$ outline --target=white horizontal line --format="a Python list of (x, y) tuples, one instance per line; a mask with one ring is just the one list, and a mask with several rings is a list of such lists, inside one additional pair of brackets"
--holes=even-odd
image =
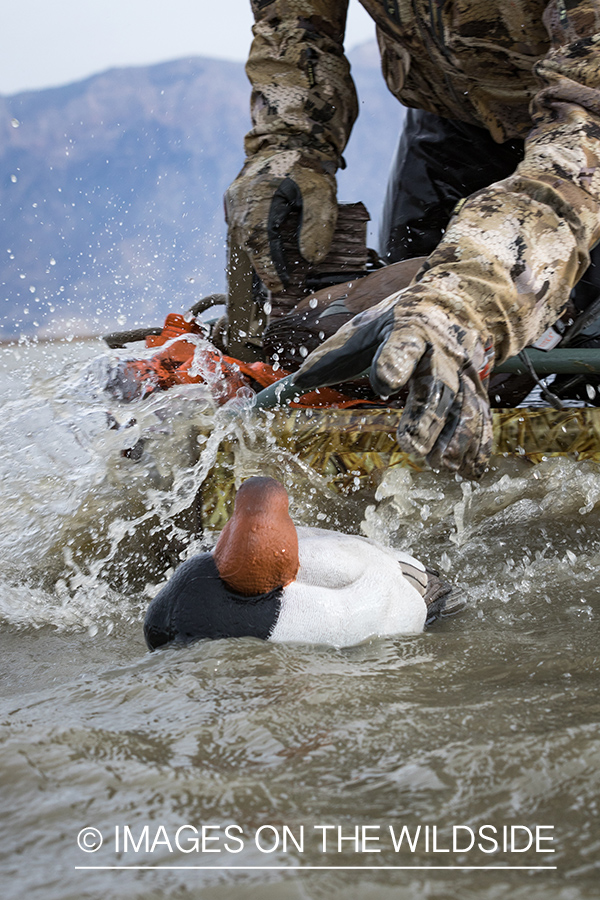
[(75, 870), (211, 870), (228, 871), (241, 870), (282, 871), (331, 870), (357, 870), (367, 871), (390, 870), (492, 870), (508, 871), (521, 870), (527, 871), (544, 870), (557, 870), (558, 866), (506, 866), (502, 865), (472, 866), (436, 866), (432, 865), (418, 866), (389, 866), (385, 865), (373, 866), (342, 866), (336, 865), (324, 866), (180, 866), (158, 865), (154, 866), (140, 865), (126, 865), (122, 866), (76, 866)]

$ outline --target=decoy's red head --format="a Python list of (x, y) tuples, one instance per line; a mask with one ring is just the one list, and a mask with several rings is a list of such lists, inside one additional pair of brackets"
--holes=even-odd
[(252, 477), (242, 484), (236, 495), (234, 513), (223, 529), (213, 552), (213, 557), (222, 580), (226, 585), (239, 594), (253, 596), (267, 593), (279, 587), (283, 587), (295, 580), (299, 567), (297, 531), (289, 514), (289, 501), (287, 493), (282, 484), (270, 477)]

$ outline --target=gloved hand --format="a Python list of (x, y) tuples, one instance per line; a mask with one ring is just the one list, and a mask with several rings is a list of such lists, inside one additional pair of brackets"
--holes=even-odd
[(335, 165), (315, 153), (307, 154), (297, 150), (286, 150), (273, 153), (263, 153), (249, 159), (240, 173), (225, 193), (225, 211), (231, 239), (248, 253), (259, 276), (267, 287), (275, 292), (280, 291), (288, 279), (280, 230), (284, 221), (292, 211), (300, 212), (299, 251), (306, 260), (313, 263), (320, 261), (328, 253), (337, 220)]
[(357, 315), (308, 357), (293, 380), (303, 390), (349, 380), (371, 365), (370, 379), (374, 390), (381, 396), (389, 396), (408, 383), (409, 393), (397, 433), (398, 442), (402, 450), (424, 457), (434, 467), (444, 466), (466, 477), (481, 477), (489, 459), (492, 443), (492, 421), (486, 385), (493, 362), (493, 344), (484, 323), (476, 312), (463, 303), (454, 309), (435, 304), (435, 297), (418, 283), (385, 299), (370, 309)]

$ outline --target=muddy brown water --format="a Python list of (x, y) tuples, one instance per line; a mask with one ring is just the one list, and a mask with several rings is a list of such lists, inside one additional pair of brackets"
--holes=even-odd
[[(374, 496), (335, 497), (327, 484), (258, 435), (241, 400), (238, 414), (214, 419), (215, 432), (234, 429), (240, 439), (236, 478), (264, 471), (285, 480), (296, 522), (361, 532), (410, 551), (438, 568), (465, 593), (466, 609), (416, 637), (373, 640), (349, 649), (268, 644), (247, 638), (147, 653), (140, 628), (149, 598), (165, 574), (160, 545), (185, 540), (176, 519), (197, 486), (212, 452), (209, 440), (198, 462), (189, 461), (190, 401), (197, 416), (214, 417), (202, 388), (121, 408), (102, 395), (103, 364), (94, 361), (103, 348), (95, 342), (0, 348), (3, 438), (0, 451), (0, 668), (0, 847), (3, 897), (247, 900), (439, 898), (597, 900), (600, 896), (599, 514), (600, 482), (597, 465), (553, 458), (536, 467), (519, 460), (499, 460), (476, 487), (439, 474), (389, 473)], [(123, 459), (120, 451), (133, 434), (148, 438), (142, 459)], [(107, 430), (107, 409), (121, 422), (136, 418), (130, 429)]]

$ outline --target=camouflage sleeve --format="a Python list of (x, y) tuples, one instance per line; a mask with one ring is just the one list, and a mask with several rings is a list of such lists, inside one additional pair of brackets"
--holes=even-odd
[(315, 153), (319, 159), (333, 164), (331, 175), (337, 168), (358, 112), (356, 95), (348, 63), (344, 55), (343, 44), (348, 0), (251, 0), (255, 18), (254, 37), (246, 69), (252, 87), (251, 110), (253, 127), (245, 141), (246, 154), (250, 158), (260, 153), (270, 153), (288, 150), (301, 150), (309, 156)]
[(444, 237), (425, 265), (425, 272), (416, 278), (436, 304), (460, 315), (461, 307), (470, 306), (482, 335), (492, 334), (497, 361), (513, 355), (537, 338), (561, 313), (570, 291), (589, 263), (588, 251), (600, 238), (600, 3), (596, 0), (551, 0), (543, 18), (552, 40), (551, 50), (535, 67), (541, 86), (531, 105), (534, 127), (526, 141), (525, 157), (514, 175), (470, 196), (451, 221)]

